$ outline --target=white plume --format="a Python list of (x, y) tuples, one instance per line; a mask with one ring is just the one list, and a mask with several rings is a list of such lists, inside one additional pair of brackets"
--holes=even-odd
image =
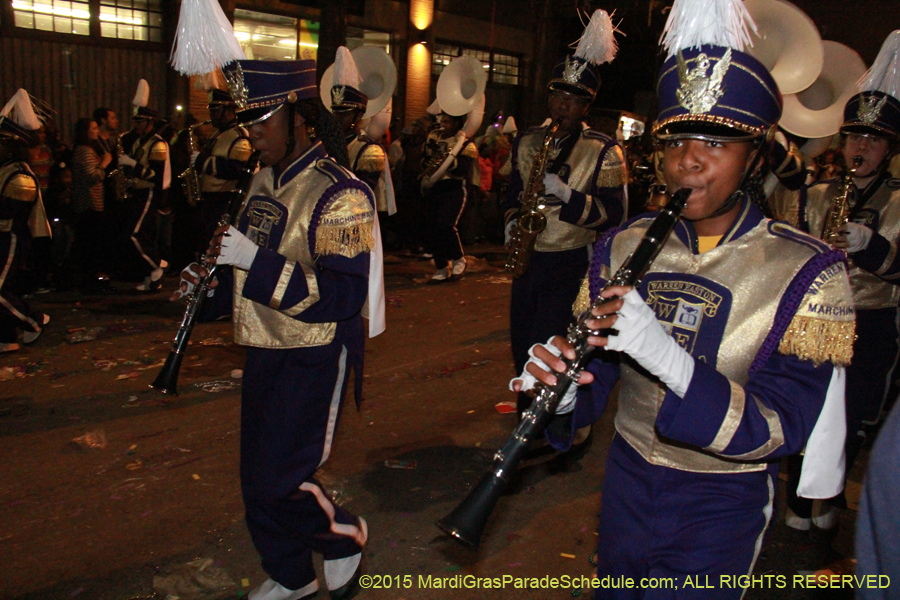
[(24, 129), (31, 130), (36, 130), (41, 127), (41, 123), (35, 112), (30, 98), (28, 94), (25, 90), (20, 88), (0, 111), (0, 116), (6, 117)]
[(136, 107), (147, 107), (149, 100), (150, 90), (148, 82), (144, 79), (140, 79), (137, 88), (136, 93), (132, 101), (132, 105)]
[(345, 46), (341, 46), (337, 49), (334, 66), (333, 86), (348, 86), (358, 90), (360, 86), (360, 78), (356, 64), (349, 49)]
[(859, 82), (859, 89), (863, 91), (872, 91), (877, 90), (892, 96), (900, 101), (900, 30), (895, 30), (888, 37), (883, 44), (875, 61), (871, 67)]
[(503, 134), (508, 134), (517, 133), (518, 129), (513, 116), (509, 116), (504, 124), (502, 131)]
[(198, 75), (212, 72), (233, 61), (247, 59), (234, 33), (233, 27), (225, 15), (217, 0), (182, 0), (180, 15), (169, 63), (183, 75)]
[(611, 61), (615, 58), (618, 48), (614, 33), (621, 33), (612, 22), (611, 16), (605, 10), (599, 9), (593, 13), (581, 39), (579, 41), (574, 56), (582, 58), (596, 66)]
[(712, 45), (728, 47), (742, 52), (746, 46), (752, 46), (751, 31), (757, 33), (757, 27), (749, 13), (741, 0), (675, 0), (662, 35), (661, 43), (667, 51), (667, 58), (673, 56), (680, 50), (697, 47), (701, 45)]

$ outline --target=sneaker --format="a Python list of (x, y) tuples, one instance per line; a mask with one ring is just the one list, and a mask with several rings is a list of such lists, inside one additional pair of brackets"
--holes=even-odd
[(817, 509), (812, 517), (812, 524), (816, 527), (823, 530), (831, 530), (837, 525), (840, 517), (840, 511), (837, 507), (824, 503), (818, 503)]
[(150, 276), (144, 278), (144, 282), (135, 287), (134, 289), (139, 292), (152, 292), (157, 291), (161, 289), (162, 285), (159, 281), (153, 280), (152, 280)]
[(811, 518), (804, 518), (797, 515), (789, 508), (786, 510), (785, 523), (788, 527), (798, 531), (810, 531), (812, 520)]
[(306, 586), (297, 590), (291, 590), (279, 584), (271, 579), (267, 579), (264, 583), (252, 590), (248, 596), (249, 600), (305, 600), (313, 597), (317, 594), (318, 588), (318, 584), (315, 580)]
[(20, 345), (17, 343), (5, 343), (7, 344), (0, 343), (0, 354), (6, 353), (13, 352), (20, 350)]
[(453, 261), (451, 266), (451, 270), (452, 276), (457, 277), (461, 276), (465, 271), (467, 267), (467, 260), (463, 257)]
[(439, 283), (448, 280), (450, 276), (446, 267), (441, 269), (437, 269), (435, 273), (431, 277), (429, 281), (431, 283)]
[(42, 320), (41, 327), (38, 331), (34, 332), (23, 332), (23, 342), (27, 345), (32, 343), (36, 341), (43, 331), (43, 327), (47, 325), (50, 321), (49, 315), (43, 314)]
[[(360, 589), (359, 584), (360, 578), (365, 569), (362, 552), (349, 557), (333, 560), (325, 560), (323, 564), (325, 577), (331, 600), (348, 600), (356, 595)], [(364, 518), (358, 517), (361, 536), (360, 545), (364, 547), (367, 540), (367, 524)]]

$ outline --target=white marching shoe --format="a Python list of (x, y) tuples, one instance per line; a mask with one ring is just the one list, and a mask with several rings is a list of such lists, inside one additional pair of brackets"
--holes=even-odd
[(318, 592), (318, 584), (315, 580), (306, 586), (297, 590), (291, 590), (279, 584), (270, 578), (250, 592), (248, 596), (249, 600), (303, 600), (307, 598), (311, 598)]

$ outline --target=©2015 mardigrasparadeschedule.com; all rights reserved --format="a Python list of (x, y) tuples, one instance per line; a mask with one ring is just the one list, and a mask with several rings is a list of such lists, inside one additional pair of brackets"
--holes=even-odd
[(888, 575), (868, 575), (864, 576), (829, 574), (789, 575), (772, 574), (754, 575), (700, 575), (680, 577), (659, 577), (637, 578), (604, 576), (568, 575), (533, 577), (519, 577), (508, 575), (489, 577), (459, 574), (451, 576), (417, 575), (385, 575), (375, 574), (361, 576), (360, 586), (365, 589), (402, 590), (407, 589), (432, 590), (436, 589), (529, 590), (618, 588), (623, 589), (761, 589), (783, 589), (788, 588), (823, 589), (889, 588), (891, 584)]

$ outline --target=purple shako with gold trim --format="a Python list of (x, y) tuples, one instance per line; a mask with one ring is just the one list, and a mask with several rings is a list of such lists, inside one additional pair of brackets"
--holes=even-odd
[(316, 66), (314, 60), (279, 61), (239, 60), (228, 64), (223, 69), (230, 92), (236, 106), (236, 115), (242, 125), (251, 125), (267, 119), (285, 104), (317, 97), (318, 93), (316, 82)]
[(690, 136), (713, 140), (732, 141), (755, 138), (766, 134), (780, 119), (782, 111), (782, 97), (777, 85), (764, 65), (750, 55), (732, 48), (710, 45), (702, 45), (678, 51), (665, 62), (658, 77), (659, 116), (652, 133), (661, 139)]

